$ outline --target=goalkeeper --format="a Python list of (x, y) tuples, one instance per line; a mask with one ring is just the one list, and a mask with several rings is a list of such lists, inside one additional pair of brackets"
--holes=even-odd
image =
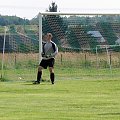
[(46, 41), (47, 42), (43, 43), (43, 50), (41, 54), (42, 54), (42, 59), (39, 65), (38, 70), (37, 77), (37, 81), (34, 81), (33, 84), (40, 84), (41, 80), (42, 72), (43, 69), (47, 69), (47, 67), (49, 67), (50, 77), (51, 83), (54, 84), (55, 75), (54, 74), (54, 70), (55, 56), (56, 56), (58, 52), (58, 48), (55, 43), (51, 40), (52, 38), (52, 34), (51, 33), (47, 33), (46, 37)]

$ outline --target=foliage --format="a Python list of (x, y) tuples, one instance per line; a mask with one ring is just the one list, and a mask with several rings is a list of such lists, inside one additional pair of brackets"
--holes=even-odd
[(120, 46), (116, 46), (112, 48), (115, 52), (120, 52)]
[(80, 45), (78, 41), (77, 37), (74, 32), (74, 29), (71, 28), (71, 30), (70, 28), (67, 34), (67, 39), (69, 43), (72, 48), (80, 48)]
[(100, 24), (101, 27), (103, 32), (103, 36), (107, 41), (109, 45), (114, 45), (116, 40), (117, 40), (116, 34), (115, 33), (113, 29), (112, 28), (111, 24), (108, 22), (101, 22), (97, 24)]
[(30, 23), (28, 19), (23, 19), (19, 17), (15, 16), (1, 16), (0, 14), (0, 24), (1, 26), (5, 26), (13, 24), (18, 25), (29, 24)]
[[(45, 34), (49, 32), (51, 32), (53, 35), (53, 41), (58, 44), (59, 44), (60, 38), (58, 35), (58, 34), (63, 35), (61, 34), (65, 34), (67, 27), (67, 25), (66, 25), (61, 17), (56, 15), (49, 15), (51, 16), (47, 15), (49, 16), (44, 16), (42, 22), (43, 20), (43, 26), (42, 24), (43, 29), (43, 33)], [(59, 29), (57, 30), (55, 30), (55, 27), (52, 27), (53, 22), (56, 27), (57, 28)]]
[(57, 6), (54, 1), (53, 3), (52, 1), (51, 6), (49, 6), (49, 12), (57, 12)]
[(0, 82), (7, 82), (8, 80), (8, 79), (1, 77), (0, 80)]

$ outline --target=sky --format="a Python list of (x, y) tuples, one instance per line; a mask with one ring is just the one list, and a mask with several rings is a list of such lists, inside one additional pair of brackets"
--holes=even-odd
[(56, 3), (58, 7), (58, 11), (63, 12), (85, 12), (89, 13), (90, 12), (95, 13), (93, 12), (100, 13), (98, 12), (115, 13), (120, 13), (120, 0), (0, 0), (0, 14), (3, 15), (15, 15), (22, 18), (31, 19), (35, 17), (36, 17), (39, 12), (44, 12), (49, 9), (49, 4), (50, 6), (52, 2), (54, 2)]

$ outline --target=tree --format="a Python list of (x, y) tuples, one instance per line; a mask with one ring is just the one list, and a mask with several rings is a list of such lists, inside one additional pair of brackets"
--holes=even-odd
[(57, 12), (57, 4), (56, 6), (55, 2), (52, 2), (51, 6), (49, 6), (49, 12)]
[(0, 25), (2, 26), (14, 24), (17, 25), (23, 25), (25, 21), (26, 24), (30, 24), (30, 21), (27, 19), (25, 19), (25, 20), (19, 17), (15, 16), (9, 16), (5, 15), (7, 16), (1, 16), (0, 14)]
[[(47, 32), (51, 32), (53, 35), (53, 41), (58, 44), (60, 40), (61, 39), (63, 39), (59, 36), (61, 36), (65, 38), (65, 32), (67, 28), (66, 22), (65, 24), (63, 18), (59, 15), (44, 15), (42, 19), (42, 22), (43, 26), (42, 24), (43, 29), (42, 29), (44, 34), (49, 33)], [(50, 5), (49, 4), (49, 8), (48, 12), (57, 12), (57, 6), (55, 2), (52, 2), (50, 7)]]

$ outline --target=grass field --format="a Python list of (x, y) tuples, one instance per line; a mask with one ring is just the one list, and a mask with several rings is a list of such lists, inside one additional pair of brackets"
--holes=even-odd
[[(109, 69), (109, 67), (106, 67), (106, 61), (105, 66), (98, 69), (95, 63), (87, 62), (83, 62), (83, 63), (78, 60), (75, 63), (74, 60), (59, 59), (56, 63), (55, 70), (55, 75), (56, 81), (55, 85), (51, 85), (49, 81), (49, 71), (45, 70), (43, 73), (43, 79), (46, 80), (39, 85), (33, 85), (31, 81), (36, 79), (37, 65), (32, 61), (26, 61), (28, 57), (22, 57), (23, 53), (19, 56), (15, 57), (15, 60), (11, 60), (6, 57), (5, 62), (9, 61), (10, 64), (5, 64), (3, 74), (3, 79), (0, 79), (0, 120), (120, 120), (120, 69), (118, 65), (115, 69), (112, 65), (112, 69)], [(95, 66), (93, 68), (91, 64)], [(10, 57), (13, 58), (14, 55)], [(32, 56), (30, 57), (37, 58)], [(71, 58), (70, 56), (67, 58)], [(2, 73), (1, 69), (0, 73)], [(75, 58), (78, 59), (78, 57)]]
[(47, 82), (43, 82), (39, 85), (32, 85), (31, 82), (22, 82), (18, 81), (18, 82), (13, 81), (5, 82), (0, 82), (0, 120), (54, 120), (119, 120), (120, 118), (120, 83), (119, 79), (111, 80), (107, 79), (101, 80), (96, 80), (58, 80), (55, 85), (51, 85), (51, 83)]

